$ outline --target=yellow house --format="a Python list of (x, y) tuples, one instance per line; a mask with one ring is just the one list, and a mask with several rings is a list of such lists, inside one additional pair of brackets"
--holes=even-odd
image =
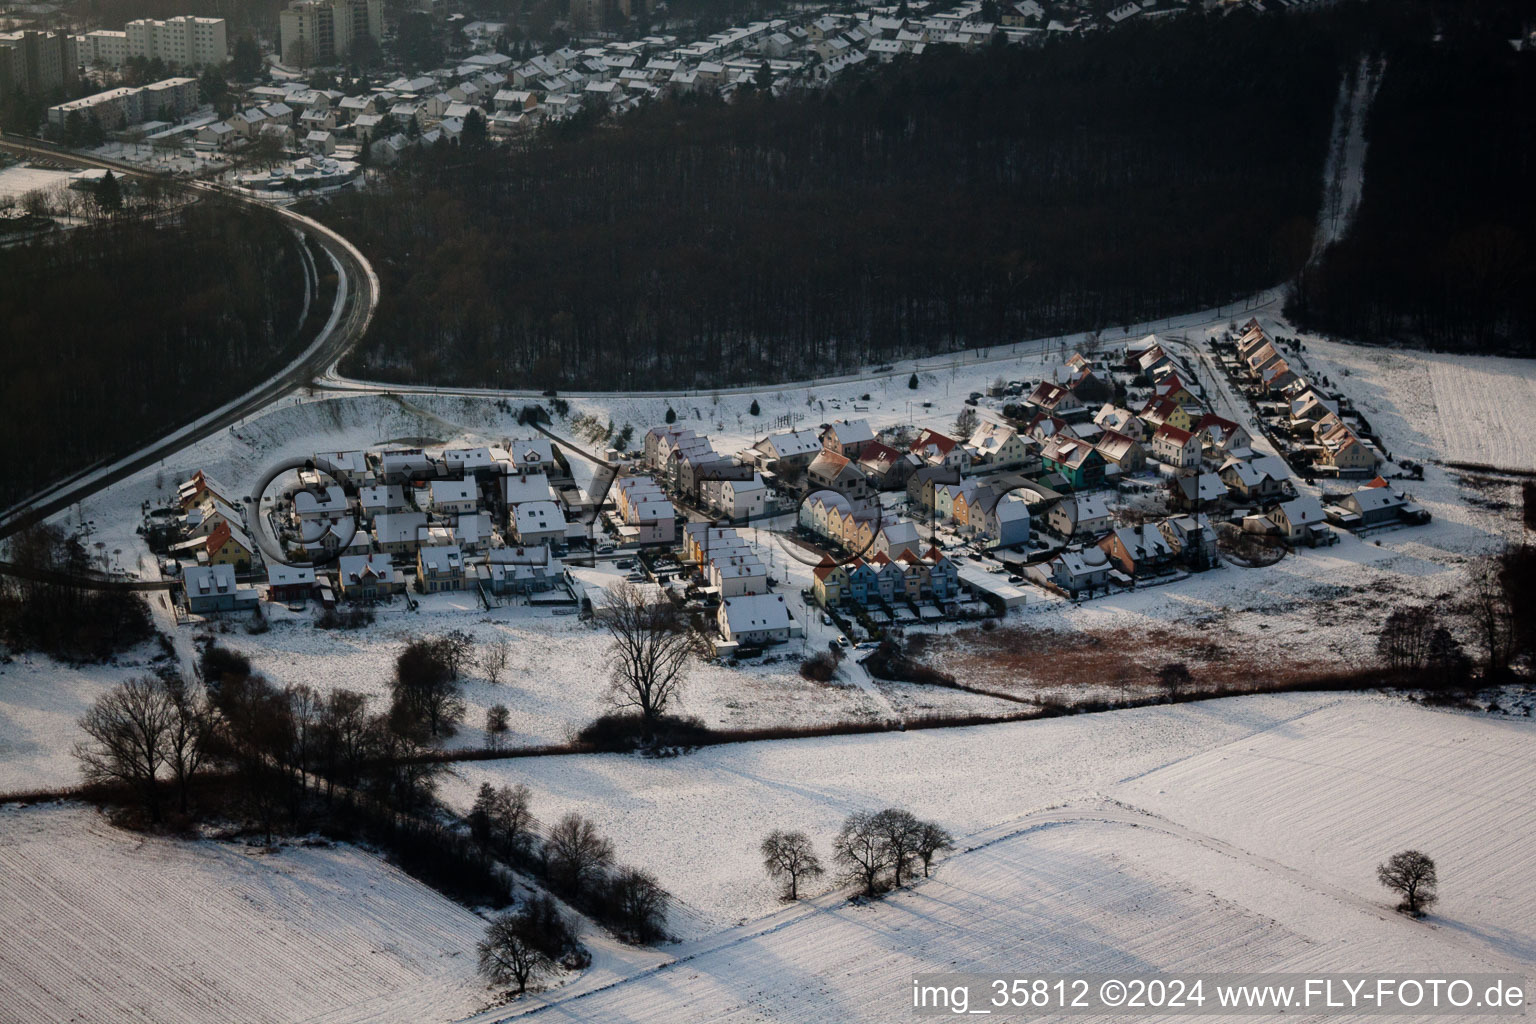
[(821, 606), (826, 607), (840, 603), (848, 586), (848, 573), (843, 565), (824, 565), (817, 568), (814, 573), (813, 592), (815, 599)]
[(208, 558), (208, 564), (215, 565), (223, 564), (232, 566), (239, 570), (244, 570), (250, 567), (253, 555), (253, 548), (249, 540), (242, 534), (237, 535), (233, 528), (226, 522), (222, 522), (209, 534), (205, 548)]
[(1374, 471), (1377, 467), (1377, 458), (1358, 438), (1351, 434), (1339, 441), (1325, 445), (1324, 456), (1325, 463), (1333, 465), (1342, 473), (1367, 472)]

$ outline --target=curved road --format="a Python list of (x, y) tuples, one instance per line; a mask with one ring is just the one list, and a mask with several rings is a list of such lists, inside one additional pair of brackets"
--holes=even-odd
[[(270, 209), (323, 248), (338, 273), (338, 288), (331, 314), (314, 341), (278, 373), (223, 406), (174, 431), (147, 446), (104, 467), (93, 467), (7, 510), (0, 524), (0, 539), (47, 518), (106, 487), (157, 462), (192, 443), (224, 429), (327, 373), (366, 332), (378, 306), (380, 287), (378, 277), (364, 255), (344, 237), (314, 219), (285, 208), (273, 206), (205, 182), (187, 182), (190, 188), (231, 201), (244, 202)], [(26, 156), (114, 170), (136, 177), (155, 177), (142, 169), (114, 161), (76, 154), (36, 141), (6, 134), (0, 141), (0, 149)]]

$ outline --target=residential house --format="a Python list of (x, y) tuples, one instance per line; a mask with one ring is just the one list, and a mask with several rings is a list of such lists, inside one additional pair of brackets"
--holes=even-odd
[(1431, 520), (1428, 512), (1394, 490), (1378, 477), (1373, 483), (1359, 489), (1341, 500), (1337, 506), (1331, 506), (1325, 509), (1330, 522), (1350, 529), (1361, 530), (1402, 523), (1420, 524)]
[(1128, 476), (1144, 470), (1146, 462), (1145, 450), (1137, 440), (1130, 436), (1113, 430), (1106, 430), (1097, 441), (1095, 447), (1106, 464), (1118, 467), (1122, 476)]
[(1029, 445), (1011, 425), (990, 421), (982, 421), (967, 443), (975, 453), (975, 462), (979, 469), (990, 472), (1024, 468), (1034, 461)]
[(908, 477), (916, 467), (916, 458), (879, 442), (873, 442), (865, 446), (858, 462), (858, 466), (875, 490), (882, 491), (904, 489)]
[(814, 599), (823, 607), (832, 607), (842, 603), (846, 595), (848, 583), (848, 570), (845, 564), (826, 563), (814, 569), (812, 587)]
[(1354, 434), (1346, 429), (1340, 434), (1323, 441), (1323, 450), (1318, 461), (1320, 465), (1331, 467), (1341, 476), (1362, 476), (1375, 474), (1378, 466), (1378, 456)]
[(420, 512), (379, 513), (374, 518), (372, 531), (375, 544), (379, 551), (387, 555), (410, 554), (416, 551), (420, 543), (420, 536), (427, 526), (427, 516)]
[(868, 549), (868, 553), (872, 556), (882, 555), (893, 560), (899, 559), (904, 554), (915, 553), (920, 549), (922, 542), (915, 525), (909, 521), (900, 519), (882, 522)]
[(1289, 474), (1283, 462), (1273, 455), (1250, 459), (1230, 458), (1222, 464), (1218, 474), (1228, 490), (1234, 497), (1244, 501), (1259, 502), (1278, 497), (1285, 493)]
[(868, 480), (850, 459), (829, 449), (824, 449), (807, 465), (805, 487), (808, 491), (831, 490), (856, 500), (869, 496), (871, 489)]
[(1099, 543), (1099, 547), (1125, 572), (1134, 576), (1156, 575), (1169, 569), (1174, 561), (1174, 549), (1156, 525), (1148, 523), (1141, 526), (1127, 526), (1114, 529)]
[(620, 532), (629, 543), (644, 545), (662, 544), (669, 545), (675, 543), (677, 510), (656, 482), (649, 477), (623, 477), (615, 486), (617, 512), (624, 522)]
[(1051, 416), (1065, 419), (1086, 412), (1082, 399), (1067, 388), (1049, 381), (1041, 381), (1025, 400), (1025, 404), (1038, 408), (1041, 412)]
[(424, 545), (419, 548), (417, 554), (417, 579), (421, 589), (428, 593), (458, 591), (463, 589), (467, 578), (463, 554), (458, 544), (442, 545)]
[(364, 523), (372, 523), (377, 515), (408, 511), (410, 507), (405, 495), (404, 488), (398, 484), (377, 484), (359, 488), (358, 510)]
[(307, 600), (314, 591), (316, 584), (316, 574), (314, 568), (274, 564), (268, 568), (268, 600), (277, 603)]
[(1165, 423), (1154, 433), (1151, 443), (1151, 454), (1163, 464), (1179, 469), (1198, 467), (1201, 463), (1203, 449), (1200, 439), (1189, 431)]
[(512, 441), (508, 452), (513, 470), (521, 474), (542, 473), (549, 475), (559, 475), (560, 469), (553, 443), (543, 438), (523, 438)]
[(496, 548), (488, 551), (484, 565), (477, 567), (477, 575), (491, 593), (499, 595), (540, 593), (553, 590), (565, 576), (563, 570), (555, 560), (549, 545), (542, 545)]
[(912, 443), (909, 450), (929, 467), (942, 467), (952, 469), (958, 472), (963, 471), (969, 461), (967, 453), (957, 440), (932, 429), (924, 429)]
[(929, 510), (935, 509), (935, 493), (937, 488), (958, 482), (961, 476), (958, 467), (952, 466), (923, 465), (908, 476), (906, 486), (909, 502)]
[(189, 566), (182, 573), (182, 585), (189, 613), (203, 615), (230, 612), (240, 613), (254, 611), (259, 607), (260, 596), (252, 586), (237, 583), (234, 568), (228, 564)]
[(250, 569), (255, 551), (255, 546), (243, 531), (226, 520), (217, 524), (202, 542), (202, 548), (197, 554), (198, 562), (210, 565), (227, 565), (242, 573)]
[(782, 594), (762, 594), (723, 599), (717, 611), (717, 624), (723, 639), (728, 643), (753, 646), (782, 643), (801, 633), (801, 628), (793, 618)]
[(235, 492), (211, 479), (201, 470), (197, 470), (192, 477), (178, 485), (178, 503), (181, 509), (185, 511), (202, 504), (211, 497), (229, 506), (233, 505)]
[(326, 521), (333, 523), (350, 516), (350, 503), (340, 486), (330, 485), (324, 485), (309, 489), (301, 489), (294, 492), (293, 503), (294, 514), (300, 522)]
[(1152, 430), (1168, 425), (1187, 431), (1192, 430), (1201, 413), (1199, 406), (1194, 404), (1183, 404), (1167, 399), (1152, 398), (1137, 415)]
[(827, 450), (855, 461), (859, 459), (867, 447), (875, 443), (875, 434), (866, 420), (849, 421), (835, 421), (827, 425), (821, 433), (822, 444)]
[(1207, 413), (1196, 423), (1192, 432), (1201, 439), (1203, 446), (1207, 449), (1225, 456), (1242, 456), (1251, 449), (1252, 437), (1248, 430), (1235, 422), (1218, 416), (1213, 413)]
[(345, 554), (336, 560), (336, 583), (344, 600), (368, 603), (406, 590), (406, 581), (387, 554)]
[(1158, 528), (1168, 542), (1178, 560), (1188, 568), (1199, 571), (1214, 567), (1219, 561), (1217, 536), (1208, 518), (1203, 513), (1169, 518), (1158, 524)]
[(1317, 499), (1309, 495), (1304, 495), (1279, 503), (1267, 513), (1267, 518), (1279, 528), (1281, 536), (1292, 545), (1320, 546), (1336, 543), (1337, 537), (1328, 526), (1326, 514)]
[(994, 547), (1006, 548), (1026, 545), (1030, 539), (1031, 519), (1027, 503), (1016, 494), (1006, 492), (992, 497), (978, 508), (972, 509), (970, 517), (972, 527)]
[(1090, 443), (1074, 436), (1057, 434), (1046, 440), (1043, 445), (1041, 455), (1043, 468), (1047, 471), (1059, 474), (1072, 490), (1085, 490), (1102, 486), (1104, 481), (1105, 461), (1103, 455)]
[(1079, 495), (1063, 498), (1047, 511), (1047, 526), (1059, 536), (1070, 539), (1095, 537), (1109, 529), (1111, 522), (1107, 504), (1100, 495)]
[(1219, 474), (1211, 472), (1202, 472), (1183, 475), (1173, 478), (1169, 485), (1174, 506), (1185, 511), (1198, 512), (1208, 510), (1227, 495), (1227, 488)]
[(324, 471), (343, 484), (361, 486), (366, 483), (370, 475), (366, 452), (359, 450), (322, 453), (314, 454), (313, 462), (316, 469)]
[(563, 543), (566, 535), (566, 522), (558, 504), (552, 501), (527, 501), (514, 506), (509, 517), (510, 526), (518, 543), (523, 545), (550, 544), (557, 545)]
[(795, 470), (806, 467), (823, 449), (821, 442), (813, 430), (794, 430), (768, 436), (754, 445), (751, 454), (762, 468), (775, 470), (781, 475), (794, 475)]
[(1146, 436), (1146, 426), (1130, 410), (1107, 403), (1093, 416), (1093, 422), (1107, 432), (1112, 431), (1133, 438), (1138, 441), (1144, 440)]
[(1045, 562), (1027, 566), (1024, 574), (1037, 582), (1053, 585), (1074, 598), (1084, 594), (1091, 596), (1095, 590), (1107, 589), (1114, 566), (1106, 552), (1097, 546), (1075, 551), (1066, 551)]

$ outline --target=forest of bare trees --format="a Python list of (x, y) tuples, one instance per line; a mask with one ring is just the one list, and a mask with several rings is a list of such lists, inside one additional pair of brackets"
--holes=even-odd
[(1213, 305), (1291, 277), (1308, 252), (1332, 103), (1351, 42), (1353, 7), (1328, 14), (1281, 18), (1176, 19), (1033, 49), (999, 46), (977, 54), (932, 51), (801, 98), (679, 99), (651, 104), (615, 123), (586, 118), (546, 131), (520, 149), (428, 151), (397, 170), (382, 191), (346, 196), (320, 212), (368, 251), (384, 280), (382, 307), (368, 339), (343, 365), (356, 376), (470, 385), (681, 385), (795, 377), (837, 366), (1129, 322)]

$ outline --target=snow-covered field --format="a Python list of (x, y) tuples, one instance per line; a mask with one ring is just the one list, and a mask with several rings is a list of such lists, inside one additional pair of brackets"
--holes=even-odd
[[(1313, 694), (1249, 698), (975, 729), (741, 745), (664, 761), (619, 757), (564, 757), (462, 766), (451, 796), (462, 805), (481, 781), (529, 783), (542, 820), (572, 809), (592, 817), (615, 842), (620, 858), (650, 867), (682, 903), (673, 920), (684, 964), (567, 1006), (570, 1019), (663, 1020), (678, 1000), (696, 1000), (727, 1021), (763, 1001), (766, 1020), (887, 1019), (902, 976), (924, 969), (1149, 969), (1316, 970), (1536, 964), (1536, 882), (1530, 875), (1529, 851), (1536, 847), (1536, 725), (1529, 720), (1436, 711), (1382, 697)], [(960, 847), (932, 881), (873, 910), (843, 906), (836, 889), (799, 908), (780, 909), (755, 847), (772, 827), (804, 828), (823, 854), (848, 811), (901, 805), (952, 829)], [(1401, 920), (1373, 876), (1376, 864), (1408, 846), (1427, 851), (1441, 866), (1442, 902), (1425, 925)], [(850, 999), (849, 1016), (827, 1011)]]
[(438, 1021), (467, 1015), (490, 1001), (476, 974), (474, 945), (484, 930), (483, 920), (362, 851), (350, 847), (257, 849), (217, 842), (150, 838), (117, 830), (85, 807), (0, 808), (0, 1019), (26, 1024), (59, 1022), (257, 1022)]
[(1505, 718), (1430, 711), (1404, 703), (1347, 702), (1286, 723), (1285, 727), (1236, 741), (1127, 782), (1112, 791), (1117, 798), (1281, 862), (1370, 899), (1381, 895), (1373, 870), (1388, 851), (1417, 847), (1435, 857), (1442, 876), (1441, 924), (1524, 962), (1536, 962), (1536, 887), (1528, 879), (1536, 846), (1536, 724), (1528, 718)]
[(1536, 439), (1527, 427), (1536, 404), (1536, 361), (1485, 356), (1458, 355), (1403, 349), (1382, 349), (1307, 338), (1306, 362), (1327, 372), (1386, 437), (1395, 455), (1416, 459), (1483, 464), (1505, 469), (1536, 470)]
[(30, 166), (25, 164), (15, 164), (8, 167), (0, 168), (0, 198), (7, 197), (18, 198), (31, 191), (47, 191), (67, 183), (72, 172)]
[(0, 666), (0, 794), (73, 786), (80, 781), (77, 766), (70, 752), (72, 744), (82, 736), (76, 723), (100, 694), (138, 673), (148, 672), (149, 644), (114, 665), (64, 666), (42, 656), (20, 654), (9, 664)]
[(1088, 807), (1041, 816), (944, 862), (932, 879), (877, 904), (861, 907), (828, 897), (681, 949), (676, 964), (581, 994), (530, 998), (528, 1007), (543, 1006), (539, 1019), (637, 1024), (703, 1019), (721, 1022), (887, 1022), (912, 1014), (912, 976), (937, 970), (1027, 976), (1060, 972), (1290, 971), (1294, 972), (1508, 970), (1512, 960), (1473, 948), (1451, 927), (1416, 923), (1293, 874), (1277, 873), (1266, 864), (1103, 808)]
[(897, 805), (939, 821), (958, 835), (966, 836), (1074, 798), (1103, 793), (1121, 781), (1288, 722), (1341, 699), (1331, 694), (1297, 694), (1205, 702), (1013, 724), (715, 747), (672, 759), (641, 759), (625, 756), (567, 756), (459, 764), (443, 790), (450, 802), (466, 810), (481, 782), (527, 783), (534, 792), (534, 814), (548, 822), (573, 809), (589, 816), (614, 840), (620, 859), (648, 867), (686, 906), (676, 924), (684, 934), (705, 934), (733, 921), (757, 918), (776, 907), (775, 892), (763, 875), (756, 845), (771, 828), (803, 828), (825, 852), (842, 819), (851, 811)]

